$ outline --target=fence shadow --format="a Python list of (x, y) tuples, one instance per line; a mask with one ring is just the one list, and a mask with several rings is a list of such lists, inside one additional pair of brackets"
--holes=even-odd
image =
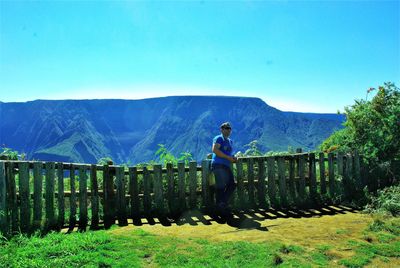
[(260, 221), (271, 220), (282, 218), (304, 218), (328, 216), (350, 213), (356, 213), (360, 211), (358, 208), (340, 205), (335, 206), (325, 206), (317, 208), (307, 209), (253, 209), (234, 211), (227, 217), (222, 217), (212, 212), (203, 212), (199, 210), (188, 210), (179, 215), (177, 215), (173, 218), (169, 217), (144, 217), (128, 224), (137, 226), (150, 225), (161, 225), (167, 227), (174, 225), (185, 225), (187, 224), (193, 226), (203, 225), (224, 224), (241, 229), (256, 229), (262, 231), (268, 231), (267, 227), (262, 227)]
[[(205, 212), (198, 210), (188, 210), (180, 214), (174, 215), (174, 217), (161, 216), (159, 217), (146, 217), (144, 216), (139, 219), (132, 220), (128, 220), (128, 224), (119, 225), (124, 226), (128, 225), (133, 226), (158, 225), (166, 227), (188, 225), (194, 226), (220, 224), (226, 224), (239, 230), (251, 230), (268, 231), (267, 227), (261, 225), (262, 221), (279, 219), (292, 218), (298, 219), (303, 218), (318, 217), (360, 212), (359, 208), (341, 205), (330, 205), (316, 208), (300, 209), (275, 209), (271, 208), (267, 209), (256, 209), (238, 210), (234, 211), (227, 217), (222, 217), (211, 211)], [(103, 222), (100, 222), (99, 228), (96, 230), (104, 229)]]

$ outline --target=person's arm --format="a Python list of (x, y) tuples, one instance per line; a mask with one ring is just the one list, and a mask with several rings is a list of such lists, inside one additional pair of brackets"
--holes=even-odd
[(232, 156), (227, 155), (220, 150), (221, 145), (218, 143), (214, 143), (212, 147), (213, 154), (214, 152), (218, 157), (226, 159), (233, 163), (236, 162), (236, 158), (234, 157), (230, 157)]

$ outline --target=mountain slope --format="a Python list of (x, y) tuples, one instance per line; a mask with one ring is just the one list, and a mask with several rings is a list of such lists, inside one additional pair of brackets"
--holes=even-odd
[(176, 155), (185, 151), (191, 152), (197, 160), (201, 160), (211, 149), (212, 138), (219, 133), (218, 126), (225, 121), (230, 121), (233, 126), (232, 137), (236, 151), (246, 151), (245, 145), (254, 140), (258, 140), (262, 151), (275, 150), (287, 150), (288, 146), (301, 147), (305, 150), (314, 149), (335, 130), (340, 128), (344, 119), (344, 115), (283, 112), (268, 105), (259, 98), (199, 96), (181, 96), (138, 100), (40, 100), (23, 103), (0, 103), (0, 144), (28, 154), (29, 158), (46, 160), (94, 163), (101, 157), (111, 156), (117, 163), (127, 162), (134, 163), (152, 160), (159, 144), (165, 144), (168, 149)]

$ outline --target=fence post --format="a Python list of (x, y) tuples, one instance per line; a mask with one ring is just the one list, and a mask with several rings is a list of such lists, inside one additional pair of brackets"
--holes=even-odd
[(115, 222), (115, 217), (114, 208), (115, 204), (114, 199), (114, 191), (113, 176), (111, 173), (110, 168), (108, 165), (104, 165), (103, 168), (103, 181), (104, 187), (103, 185), (104, 201), (104, 227), (107, 229), (111, 227)]
[(88, 216), (87, 218), (88, 213), (87, 202), (87, 176), (85, 167), (81, 164), (79, 167), (79, 230), (81, 231), (85, 231), (87, 226), (88, 220)]
[(259, 160), (258, 158), (258, 196), (259, 206), (262, 208), (267, 208), (266, 197), (266, 188), (265, 179), (266, 175), (265, 168), (265, 164), (264, 159), (260, 158)]
[(154, 196), (155, 202), (156, 214), (160, 216), (164, 216), (164, 199), (163, 190), (162, 171), (162, 166), (158, 164), (153, 166), (154, 170)]
[(210, 207), (209, 188), (208, 175), (209, 165), (208, 160), (203, 160), (202, 163), (202, 205), (206, 210), (208, 210), (212, 207)]
[(151, 190), (150, 187), (151, 182), (149, 181), (151, 180), (149, 170), (144, 165), (143, 170), (143, 177), (144, 191), (144, 195), (143, 199), (144, 203), (144, 214), (147, 216), (151, 216), (152, 208)]
[(304, 155), (299, 155), (298, 169), (299, 173), (299, 195), (302, 203), (303, 202), (304, 202), (306, 198), (305, 185), (306, 185), (305, 180), (305, 159)]
[(42, 204), (43, 192), (42, 194), (43, 188), (43, 177), (42, 172), (43, 164), (40, 162), (34, 162), (33, 167), (34, 190), (33, 211), (33, 229), (36, 230), (41, 228), (42, 220)]
[(334, 165), (334, 157), (333, 153), (328, 153), (328, 164), (329, 182), (329, 193), (331, 198), (333, 198), (335, 194), (335, 182)]
[(97, 171), (97, 167), (94, 163), (93, 165), (92, 163), (90, 171), (91, 191), (91, 212), (92, 210), (91, 225), (89, 229), (94, 230), (98, 229), (99, 219), (99, 197), (98, 190)]
[(273, 157), (269, 157), (267, 158), (268, 176), (268, 192), (270, 203), (272, 207), (276, 207), (277, 205), (276, 194), (276, 190), (275, 171), (275, 158)]
[(357, 191), (361, 191), (364, 186), (361, 181), (360, 163), (360, 159), (359, 154), (357, 150), (355, 150), (354, 153), (354, 179)]
[(319, 160), (320, 178), (320, 186), (321, 194), (326, 194), (326, 184), (325, 167), (325, 156), (323, 152), (322, 152), (320, 153), (319, 154)]
[(117, 188), (116, 195), (117, 214), (118, 222), (119, 226), (126, 226), (127, 224), (126, 206), (125, 193), (125, 170), (123, 166), (117, 166), (119, 167), (115, 167), (116, 173), (116, 184)]
[(277, 161), (278, 167), (279, 188), (280, 200), (280, 206), (283, 207), (287, 207), (288, 204), (287, 199), (286, 183), (285, 168), (285, 161), (283, 157), (278, 157)]
[(337, 167), (338, 175), (342, 177), (343, 180), (343, 154), (344, 153), (338, 152), (336, 156), (337, 156)]
[(31, 228), (30, 198), (29, 177), (29, 167), (28, 162), (20, 162), (18, 163), (19, 173), (19, 186), (20, 208), (20, 218), (21, 226), (20, 224), (21, 232), (24, 233), (29, 233)]
[(137, 167), (130, 167), (129, 170), (130, 189), (131, 205), (131, 216), (134, 222), (139, 221), (140, 219), (140, 208), (139, 197), (138, 180)]
[(353, 163), (352, 165), (353, 160), (351, 154), (347, 154), (346, 157), (346, 161), (344, 173), (344, 177), (343, 184), (345, 192), (346, 197), (349, 201), (351, 199), (354, 193), (354, 189), (353, 170)]
[(166, 164), (167, 174), (167, 198), (168, 202), (169, 212), (171, 215), (175, 215), (177, 210), (177, 206), (175, 200), (174, 177), (173, 165), (172, 163), (168, 163)]
[(69, 224), (69, 228), (68, 232), (72, 232), (75, 227), (76, 223), (76, 214), (77, 210), (76, 203), (76, 196), (75, 177), (75, 168), (73, 164), (71, 164), (70, 167), (70, 188), (71, 192), (70, 199), (70, 211)]
[(14, 168), (14, 162), (8, 162), (7, 165), (7, 173), (6, 171), (7, 177), (8, 195), (8, 206), (7, 206), (10, 212), (11, 220), (11, 230), (13, 234), (18, 232), (19, 228), (19, 222), (18, 207), (17, 203), (16, 186)]
[(57, 163), (57, 170), (58, 192), (57, 196), (58, 210), (58, 228), (61, 229), (63, 228), (65, 220), (65, 211), (64, 182), (64, 175), (63, 164), (64, 163), (61, 162)]
[(197, 186), (197, 164), (195, 161), (191, 161), (189, 164), (189, 180), (190, 198), (190, 202), (189, 200), (190, 208), (192, 209), (196, 208), (197, 204), (197, 196), (196, 192)]
[(253, 158), (248, 158), (247, 164), (248, 174), (248, 195), (249, 201), (248, 199), (251, 208), (254, 208), (256, 204), (255, 203), (255, 194), (254, 175), (254, 163)]
[(186, 204), (185, 181), (185, 166), (184, 162), (180, 162), (177, 164), (178, 170), (178, 197), (179, 211), (182, 212), (186, 209)]
[(46, 189), (45, 193), (46, 217), (46, 231), (53, 230), (55, 229), (56, 225), (55, 215), (54, 210), (54, 198), (55, 170), (55, 163), (53, 162), (46, 162), (45, 167), (46, 165), (46, 182), (45, 189)]
[(243, 167), (243, 162), (242, 158), (239, 158), (236, 164), (236, 172), (237, 172), (236, 176), (237, 184), (237, 188), (238, 202), (237, 207), (241, 209), (245, 208), (244, 189)]
[(289, 190), (291, 198), (294, 204), (297, 200), (296, 195), (295, 170), (295, 161), (293, 155), (289, 160)]
[(311, 200), (315, 201), (317, 196), (317, 192), (316, 173), (316, 162), (315, 155), (314, 153), (310, 153), (309, 156), (309, 170), (310, 188), (310, 194)]
[(6, 196), (7, 192), (6, 191), (6, 177), (5, 162), (1, 161), (0, 162), (0, 233), (4, 234), (4, 235), (8, 233), (8, 220), (7, 213)]

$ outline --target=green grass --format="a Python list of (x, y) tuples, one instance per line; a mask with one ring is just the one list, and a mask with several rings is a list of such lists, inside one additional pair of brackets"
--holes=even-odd
[(352, 240), (348, 241), (348, 246), (355, 252), (354, 256), (339, 261), (339, 263), (347, 267), (362, 267), (368, 264), (375, 258), (379, 258), (385, 262), (389, 261), (389, 258), (400, 258), (400, 218), (388, 217), (386, 215), (385, 221), (382, 221), (382, 215), (374, 217), (374, 222), (364, 231), (362, 239), (365, 241), (358, 241)]
[(391, 258), (400, 258), (400, 240), (397, 233), (400, 229), (400, 219), (396, 218), (386, 219), (385, 224), (366, 229), (361, 237), (357, 240), (350, 240), (346, 242), (354, 255), (348, 258), (340, 259), (330, 252), (335, 250), (334, 246), (324, 244), (312, 248), (302, 247), (298, 245), (286, 245), (279, 242), (259, 243), (252, 243), (244, 241), (226, 242), (214, 242), (204, 239), (191, 238), (187, 239), (156, 235), (146, 232), (139, 228), (124, 233), (118, 232), (117, 227), (107, 231), (101, 231), (69, 234), (51, 233), (43, 237), (36, 235), (30, 237), (18, 236), (8, 241), (4, 238), (0, 239), (0, 262), (2, 267), (148, 267), (250, 267), (324, 267), (342, 265), (348, 267), (362, 267), (371, 262), (374, 258), (378, 258), (384, 262), (390, 262)]
[(144, 266), (173, 267), (201, 267), (205, 266), (218, 267), (270, 267), (278, 264), (283, 267), (301, 267), (324, 266), (328, 260), (320, 253), (320, 249), (307, 253), (302, 247), (293, 245), (285, 245), (278, 242), (273, 243), (225, 242), (213, 242), (203, 239), (182, 239), (152, 235), (139, 228), (132, 232), (122, 234), (115, 234), (111, 231), (101, 231), (69, 234), (51, 233), (44, 237), (34, 236), (29, 238), (25, 236), (18, 236), (9, 241), (2, 240), (0, 248), (0, 262), (5, 267), (140, 267)]

